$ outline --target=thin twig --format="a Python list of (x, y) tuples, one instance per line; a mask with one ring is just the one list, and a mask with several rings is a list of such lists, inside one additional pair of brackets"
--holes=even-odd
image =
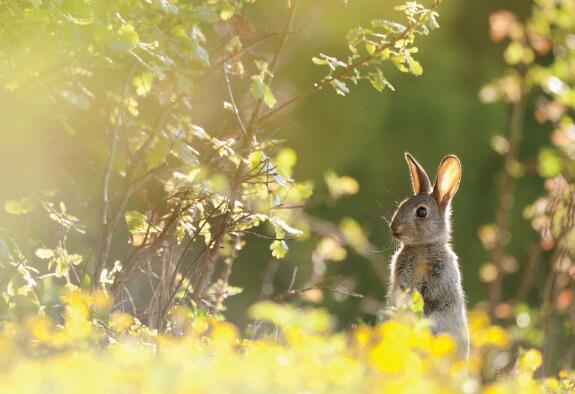
[[(289, 35), (284, 35), (273, 57), (268, 69), (269, 73), (266, 77), (265, 83), (269, 86), (279, 64), (279, 61), (285, 47), (289, 38)], [(255, 107), (248, 125), (247, 142), (251, 144), (251, 138), (257, 127), (257, 126), (265, 116), (261, 118), (261, 113), (264, 103), (263, 96), (256, 103)], [(289, 17), (286, 23), (285, 31), (290, 31), (294, 22), (297, 8), (299, 4), (299, 0), (294, 0)]]
[(245, 135), (247, 134), (247, 130), (241, 118), (238, 107), (235, 100), (228, 73), (228, 64), (224, 62), (223, 68), (224, 72), (224, 76), (228, 93), (234, 114), (243, 133)]
[(355, 298), (364, 298), (364, 295), (358, 293), (352, 292), (348, 292), (335, 288), (327, 286), (312, 286), (300, 289), (290, 290), (284, 293), (278, 295), (273, 298), (273, 300), (278, 302), (283, 301), (288, 298), (292, 296), (301, 294), (313, 290), (317, 290), (315, 289), (330, 291), (330, 292), (338, 294)]
[[(91, 283), (93, 289), (100, 284), (100, 274), (108, 259), (110, 251), (113, 234), (116, 226), (110, 224), (110, 199), (109, 195), (110, 187), (110, 181), (117, 148), (118, 135), (121, 127), (125, 127), (125, 110), (122, 106), (121, 116), (113, 130), (111, 138), (110, 147), (104, 175), (103, 194), (103, 204), (101, 220), (101, 235), (95, 260)], [(128, 93), (129, 86), (136, 68), (134, 65), (128, 74), (123, 90), (122, 101), (123, 102)]]

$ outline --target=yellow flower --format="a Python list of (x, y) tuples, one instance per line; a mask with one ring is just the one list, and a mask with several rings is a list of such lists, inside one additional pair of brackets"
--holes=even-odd
[(431, 349), (430, 353), (435, 356), (442, 357), (453, 355), (455, 351), (455, 344), (454, 340), (450, 336), (446, 334), (442, 334), (434, 338), (434, 339), (431, 343)]
[(538, 350), (534, 349), (530, 349), (521, 355), (518, 362), (518, 368), (520, 371), (529, 372), (531, 373), (541, 366), (542, 362), (542, 355)]

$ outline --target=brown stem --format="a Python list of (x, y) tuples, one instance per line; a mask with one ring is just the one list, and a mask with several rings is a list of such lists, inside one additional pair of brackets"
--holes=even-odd
[(101, 219), (102, 223), (102, 230), (93, 270), (91, 284), (93, 290), (100, 284), (100, 275), (102, 270), (105, 265), (109, 255), (113, 233), (113, 227), (110, 222), (110, 208), (109, 187), (118, 138), (118, 127), (115, 127), (111, 137), (110, 149), (107, 162), (104, 179), (103, 194), (103, 206)]
[(538, 269), (542, 259), (542, 251), (540, 246), (534, 243), (529, 249), (529, 258), (526, 266), (524, 269), (523, 275), (517, 290), (515, 297), (516, 302), (520, 302), (525, 300), (529, 294), (535, 283), (537, 277)]
[(278, 302), (283, 301), (288, 298), (292, 296), (301, 294), (315, 289), (324, 290), (339, 294), (346, 296), (357, 298), (364, 298), (364, 295), (358, 293), (350, 292), (343, 291), (336, 288), (331, 287), (327, 286), (321, 286), (315, 285), (317, 286), (311, 286), (300, 289), (290, 290), (284, 293), (278, 295), (273, 298), (273, 300)]
[[(100, 285), (100, 275), (107, 262), (110, 252), (112, 239), (116, 228), (116, 222), (111, 220), (110, 208), (111, 204), (110, 197), (110, 181), (113, 169), (113, 165), (115, 158), (120, 129), (125, 127), (125, 110), (122, 108), (121, 116), (114, 128), (111, 138), (109, 153), (104, 174), (103, 195), (103, 204), (101, 220), (101, 233), (97, 251), (95, 255), (95, 259), (91, 281), (91, 286), (93, 290)], [(128, 93), (129, 86), (137, 66), (132, 66), (125, 82), (122, 97), (123, 103)]]
[(506, 238), (509, 228), (510, 216), (514, 206), (514, 200), (513, 195), (516, 179), (511, 172), (512, 167), (516, 165), (523, 134), (523, 123), (525, 115), (526, 100), (525, 71), (521, 71), (521, 97), (516, 101), (511, 103), (509, 107), (509, 119), (507, 131), (507, 136), (509, 144), (509, 148), (503, 157), (503, 167), (497, 177), (497, 183), (499, 190), (498, 194), (499, 198), (495, 216), (496, 234), (495, 246), (491, 249), (490, 258), (497, 271), (497, 276), (488, 286), (488, 299), (490, 307), (490, 313), (494, 318), (496, 308), (502, 298), (502, 290), (504, 271), (501, 266), (506, 255)]

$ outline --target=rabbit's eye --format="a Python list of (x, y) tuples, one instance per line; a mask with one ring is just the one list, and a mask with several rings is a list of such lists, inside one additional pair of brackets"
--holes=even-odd
[(417, 208), (416, 212), (416, 216), (419, 218), (425, 218), (427, 215), (427, 208), (423, 206), (421, 206)]

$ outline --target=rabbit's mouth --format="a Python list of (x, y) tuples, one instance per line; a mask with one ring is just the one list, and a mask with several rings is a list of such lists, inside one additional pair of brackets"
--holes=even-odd
[(410, 237), (403, 235), (399, 236), (394, 238), (404, 244), (410, 244), (412, 243), (412, 239)]
[(392, 223), (389, 228), (392, 235), (395, 239), (401, 242), (409, 242), (411, 238), (406, 234), (407, 232), (405, 226), (402, 224), (398, 224)]
[(393, 238), (400, 242), (404, 243), (408, 243), (411, 242), (411, 237), (403, 233), (401, 233), (397, 231), (392, 231), (392, 234)]

